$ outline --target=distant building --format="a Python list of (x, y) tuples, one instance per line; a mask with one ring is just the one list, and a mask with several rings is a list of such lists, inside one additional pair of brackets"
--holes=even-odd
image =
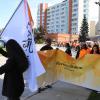
[[(91, 37), (91, 36), (93, 36), (93, 34), (94, 34), (94, 36), (97, 35), (100, 33), (97, 30), (100, 30), (99, 28), (100, 28), (100, 26), (98, 22), (100, 22), (99, 20), (100, 20), (100, 18), (99, 18), (99, 12), (100, 12), (100, 10), (99, 10), (99, 5), (96, 5), (96, 3), (95, 2), (100, 1), (100, 0), (89, 0), (89, 14), (88, 14), (88, 22), (89, 22), (89, 36)], [(95, 25), (91, 25), (91, 22), (92, 22), (92, 24), (95, 23)], [(94, 33), (95, 30), (95, 33)], [(91, 25), (91, 26), (90, 25)], [(93, 29), (94, 29), (94, 30)], [(92, 31), (93, 31), (93, 32)]]
[(43, 28), (47, 29), (47, 12), (48, 4), (46, 3), (42, 4), (44, 3), (40, 3), (39, 8), (38, 6), (37, 17), (37, 27), (43, 26)]
[[(64, 1), (60, 3), (53, 6), (47, 8), (47, 5), (48, 4), (40, 4), (38, 8), (37, 19), (37, 27), (41, 26), (41, 24), (44, 28), (44, 25), (46, 25), (46, 26), (48, 33), (62, 33), (60, 32), (64, 33), (68, 33), (68, 2), (66, 1)], [(44, 12), (47, 11), (47, 14)], [(47, 9), (44, 9), (42, 8), (46, 8)], [(45, 24), (43, 23), (47, 23)]]
[[(91, 17), (90, 11), (91, 13), (90, 2), (94, 0), (65, 0), (61, 2), (52, 6), (48, 7), (48, 4), (40, 4), (38, 8), (37, 17), (37, 27), (41, 26), (42, 25), (45, 29), (46, 27), (47, 31), (49, 34), (54, 33), (59, 33), (57, 34), (61, 33), (64, 34), (62, 33), (71, 34), (79, 34), (80, 32), (80, 28), (82, 24), (82, 22), (84, 15), (85, 15), (89, 23), (89, 27), (90, 29), (89, 30), (89, 34), (90, 36), (93, 30), (94, 33), (95, 29), (96, 28), (90, 28), (90, 27), (93, 27), (93, 21), (91, 24), (90, 15)], [(93, 6), (95, 5), (93, 1), (92, 4), (93, 2)]]
[[(98, 20), (97, 24), (96, 25), (96, 35), (100, 35), (100, 5), (97, 5), (99, 9)], [(100, 0), (99, 0), (99, 4), (100, 2)]]
[[(89, 6), (88, 8), (89, 0), (73, 0), (72, 9), (72, 29), (71, 33), (73, 34), (77, 34), (78, 33), (79, 35), (80, 31), (80, 28), (82, 24), (82, 22), (84, 15), (85, 15), (88, 20), (88, 15), (89, 9), (88, 11)], [(69, 0), (69, 1), (70, 1), (71, 0)]]
[(95, 21), (90, 21), (89, 24), (90, 29), (89, 27), (89, 33), (92, 33), (88, 35), (90, 36), (91, 37), (92, 37), (96, 35), (95, 33), (96, 31), (96, 27), (95, 29), (96, 24)]

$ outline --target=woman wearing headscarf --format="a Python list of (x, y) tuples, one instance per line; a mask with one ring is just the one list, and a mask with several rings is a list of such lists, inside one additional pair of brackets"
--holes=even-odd
[(93, 54), (100, 54), (99, 45), (95, 44), (94, 44), (90, 53)]
[(86, 54), (90, 54), (90, 48), (89, 50), (86, 44), (82, 44), (81, 50), (80, 50), (79, 54), (79, 58), (81, 58), (85, 56)]
[(24, 52), (20, 46), (15, 40), (11, 39), (12, 40), (8, 40), (7, 44), (6, 42), (6, 47), (7, 55), (8, 59), (4, 65), (0, 67), (0, 74), (1, 74), (5, 73), (4, 78), (2, 91), (2, 95), (8, 97), (8, 100), (20, 100), (20, 96), (21, 96), (24, 90), (24, 85), (23, 72), (27, 70), (28, 66), (28, 61), (26, 56)]

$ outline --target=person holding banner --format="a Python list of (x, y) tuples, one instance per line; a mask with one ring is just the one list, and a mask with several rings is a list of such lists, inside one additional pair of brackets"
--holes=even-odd
[(49, 50), (53, 50), (53, 48), (51, 46), (52, 40), (49, 38), (47, 38), (46, 41), (46, 45), (41, 48), (40, 51)]
[(20, 96), (21, 96), (24, 90), (24, 85), (23, 72), (25, 72), (28, 68), (28, 64), (29, 66), (27, 58), (24, 52), (20, 46), (15, 40), (11, 39), (9, 40), (8, 40), (6, 44), (6, 48), (8, 59), (5, 64), (0, 67), (0, 74), (1, 74), (5, 73), (4, 78), (2, 91), (2, 95), (7, 97), (8, 99), (9, 100), (20, 100)]
[(66, 53), (71, 56), (72, 56), (71, 49), (71, 47), (69, 43), (66, 43), (65, 47), (66, 47), (65, 53)]
[[(51, 50), (53, 50), (53, 47), (51, 47), (52, 40), (49, 38), (47, 38), (46, 41), (46, 45), (41, 48), (40, 51)], [(52, 88), (52, 85), (47, 84), (44, 89), (40, 88), (42, 87), (38, 88), (38, 91), (39, 93), (46, 88)]]

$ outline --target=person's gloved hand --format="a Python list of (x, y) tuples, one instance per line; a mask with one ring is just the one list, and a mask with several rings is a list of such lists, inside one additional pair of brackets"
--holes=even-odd
[(0, 54), (1, 54), (6, 57), (7, 57), (7, 52), (4, 50), (2, 49), (4, 48), (0, 48)]

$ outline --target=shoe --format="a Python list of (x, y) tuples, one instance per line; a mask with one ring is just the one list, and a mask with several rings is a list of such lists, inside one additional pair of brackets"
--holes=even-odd
[(52, 85), (48, 85), (45, 87), (49, 88), (52, 88)]
[(41, 86), (39, 89), (38, 87), (38, 92), (39, 94), (42, 90)]

